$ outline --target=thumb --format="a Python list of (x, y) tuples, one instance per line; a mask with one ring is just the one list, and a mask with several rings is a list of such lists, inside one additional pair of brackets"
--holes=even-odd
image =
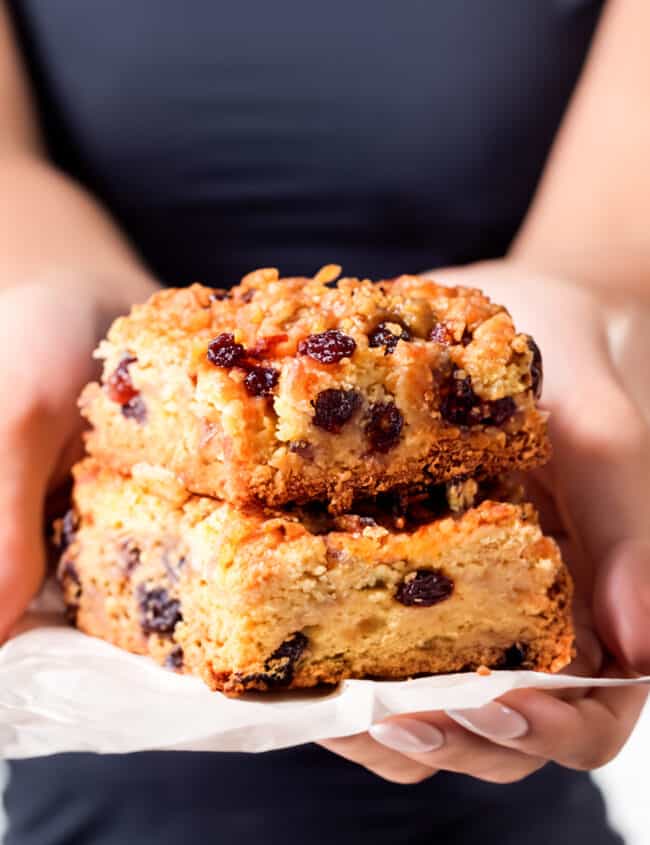
[(44, 471), (48, 462), (42, 445), (39, 449), (38, 440), (24, 436), (0, 435), (0, 642), (4, 641), (38, 590), (43, 578), (45, 569), (45, 557), (42, 535), (42, 513), (46, 482)]
[(599, 568), (596, 576), (594, 598), (594, 611), (601, 636), (621, 664), (644, 674), (650, 674), (650, 544), (646, 541), (628, 540), (613, 547)]

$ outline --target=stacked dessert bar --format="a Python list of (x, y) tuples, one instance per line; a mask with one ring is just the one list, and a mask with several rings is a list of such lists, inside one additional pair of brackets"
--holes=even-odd
[(475, 290), (443, 287), (413, 275), (377, 282), (338, 278), (339, 268), (329, 266), (312, 278), (279, 278), (276, 270), (256, 270), (229, 292), (200, 286), (162, 291), (115, 322), (97, 353), (104, 362), (102, 383), (86, 387), (80, 405), (91, 426), (87, 439), (88, 457), (74, 469), (74, 508), (58, 526), (63, 551), (58, 571), (70, 616), (79, 629), (203, 679), (213, 688), (230, 693), (334, 683), (349, 677), (398, 678), (487, 667), (558, 671), (571, 660), (573, 636), (570, 615), (571, 582), (554, 541), (541, 532), (533, 506), (523, 502), (511, 475), (542, 465), (550, 456), (545, 417), (536, 404), (542, 381), (541, 355), (532, 338), (516, 332), (508, 312)]

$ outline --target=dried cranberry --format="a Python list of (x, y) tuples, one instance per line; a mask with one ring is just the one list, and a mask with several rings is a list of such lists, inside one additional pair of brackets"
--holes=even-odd
[(384, 355), (393, 354), (399, 340), (407, 341), (411, 340), (410, 332), (403, 326), (399, 335), (394, 334), (387, 326), (390, 321), (379, 323), (368, 336), (369, 347), (378, 347), (383, 346), (385, 349)]
[(448, 346), (454, 343), (454, 338), (452, 332), (446, 324), (442, 322), (438, 322), (433, 327), (429, 335), (429, 340), (443, 345)]
[(272, 394), (273, 390), (278, 383), (279, 375), (278, 371), (270, 367), (254, 366), (248, 372), (244, 380), (245, 387), (248, 393), (253, 396), (267, 396)]
[(139, 565), (141, 553), (139, 547), (134, 544), (132, 540), (127, 539), (120, 544), (119, 551), (119, 555), (124, 572), (129, 576), (135, 568)]
[(238, 364), (245, 354), (245, 350), (242, 344), (235, 342), (233, 333), (221, 333), (208, 345), (207, 356), (208, 360), (216, 366), (224, 368), (229, 368)]
[(296, 441), (290, 441), (288, 445), (289, 451), (298, 455), (306, 460), (313, 460), (314, 456), (314, 451), (313, 446), (308, 440), (298, 440)]
[(106, 390), (108, 395), (111, 400), (123, 406), (138, 395), (139, 391), (133, 386), (128, 368), (130, 364), (134, 363), (137, 359), (131, 356), (124, 356), (106, 382)]
[(403, 416), (393, 402), (384, 402), (371, 405), (368, 412), (368, 419), (365, 426), (365, 431), (373, 450), (384, 453), (396, 446), (399, 441), (404, 422)]
[(179, 670), (183, 667), (184, 657), (182, 646), (175, 646), (167, 656), (164, 662), (164, 667), (175, 670)]
[(352, 355), (356, 348), (356, 343), (353, 338), (337, 330), (332, 329), (318, 334), (310, 335), (299, 343), (298, 350), (299, 354), (307, 355), (320, 363), (327, 364), (337, 363), (344, 358)]
[(124, 417), (128, 419), (132, 419), (141, 424), (142, 424), (146, 421), (147, 415), (146, 405), (140, 395), (134, 397), (121, 407), (121, 412)]
[(171, 598), (167, 590), (163, 588), (148, 588), (144, 585), (139, 585), (137, 594), (140, 611), (140, 624), (145, 634), (171, 634), (177, 623), (183, 619), (180, 610), (180, 602), (176, 599)]
[(454, 590), (454, 582), (440, 571), (441, 570), (418, 570), (407, 575), (396, 591), (395, 598), (401, 603), (407, 606), (428, 607), (436, 604), (449, 598)]
[(361, 403), (361, 395), (354, 389), (347, 390), (331, 388), (320, 392), (312, 403), (315, 410), (313, 421), (315, 425), (331, 433), (340, 433), (341, 429), (350, 419)]
[(527, 645), (522, 643), (515, 643), (505, 650), (502, 659), (499, 663), (499, 668), (508, 669), (516, 669), (522, 666), (527, 657), (528, 649)]
[(543, 364), (541, 352), (538, 346), (532, 337), (528, 337), (528, 344), (532, 354), (532, 359), (530, 367), (531, 379), (531, 388), (536, 399), (541, 397), (543, 385)]

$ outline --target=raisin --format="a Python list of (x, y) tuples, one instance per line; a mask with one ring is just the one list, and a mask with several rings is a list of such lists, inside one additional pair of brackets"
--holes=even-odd
[(229, 368), (238, 364), (245, 354), (245, 350), (242, 344), (235, 342), (233, 333), (221, 333), (208, 345), (207, 356), (208, 360), (216, 366), (224, 368)]
[(148, 588), (143, 584), (138, 587), (137, 594), (140, 611), (140, 624), (144, 633), (149, 634), (155, 633), (162, 634), (171, 634), (177, 623), (183, 619), (180, 610), (180, 602), (176, 599), (171, 598), (167, 590), (161, 587)]
[(77, 568), (72, 561), (65, 561), (59, 573), (59, 580), (63, 587), (67, 586), (70, 582), (80, 589), (81, 583)]
[(142, 425), (146, 420), (147, 414), (146, 406), (141, 396), (137, 395), (121, 406), (121, 411), (123, 416), (128, 419), (132, 419)]
[(396, 591), (395, 598), (401, 603), (407, 606), (428, 607), (436, 604), (449, 598), (454, 590), (454, 582), (439, 570), (418, 570), (407, 575)]
[(59, 553), (63, 553), (74, 541), (78, 527), (78, 517), (73, 509), (69, 509), (55, 527), (55, 535), (54, 542)]
[(509, 419), (516, 412), (516, 405), (512, 397), (505, 397), (500, 399), (486, 403), (485, 415), (481, 422), (485, 424), (489, 424), (499, 426)]
[(139, 565), (141, 553), (139, 547), (134, 544), (132, 540), (127, 539), (120, 544), (119, 551), (119, 555), (123, 570), (129, 576), (135, 568)]
[(138, 395), (139, 391), (133, 386), (128, 368), (130, 364), (134, 363), (137, 359), (131, 356), (124, 356), (106, 382), (106, 390), (108, 395), (111, 400), (123, 406)]
[(248, 372), (244, 380), (245, 387), (248, 393), (253, 396), (267, 396), (272, 394), (273, 390), (278, 383), (279, 375), (278, 371), (270, 367), (254, 366)]
[(208, 298), (210, 302), (222, 301), (231, 298), (231, 292), (227, 290), (221, 289), (213, 289)]
[(288, 685), (293, 678), (295, 666), (308, 644), (308, 638), (301, 632), (296, 632), (281, 644), (264, 663), (264, 668), (268, 674), (267, 683), (274, 685)]
[(306, 460), (313, 460), (314, 456), (314, 449), (312, 444), (306, 440), (298, 440), (296, 441), (290, 441), (288, 445), (289, 451), (298, 455)]
[(515, 643), (505, 650), (502, 659), (499, 663), (498, 668), (509, 669), (516, 669), (522, 666), (527, 657), (528, 651), (527, 645), (522, 643)]
[(429, 335), (429, 340), (446, 346), (453, 344), (454, 340), (453, 334), (446, 324), (442, 322), (438, 322), (433, 327)]
[(460, 475), (450, 480), (445, 484), (446, 501), (450, 510), (454, 513), (461, 513), (475, 506), (478, 489), (478, 485), (475, 479)]
[(536, 399), (541, 397), (543, 385), (543, 363), (540, 349), (532, 337), (528, 337), (528, 344), (532, 354), (532, 359), (530, 367), (531, 379), (531, 388)]
[(315, 425), (331, 433), (340, 433), (341, 429), (350, 419), (361, 403), (361, 395), (354, 389), (347, 390), (331, 388), (320, 392), (312, 403), (315, 410), (313, 421)]
[(65, 608), (64, 616), (67, 622), (72, 625), (76, 625), (82, 589), (79, 575), (77, 569), (72, 561), (62, 561), (62, 565), (58, 574), (58, 579), (64, 592)]
[(466, 346), (473, 341), (473, 334), (469, 331), (467, 327), (465, 327), (460, 341), (463, 346)]
[(179, 670), (183, 667), (184, 657), (182, 646), (175, 646), (167, 656), (164, 662), (165, 669), (166, 668), (174, 670)]
[(440, 409), (442, 417), (447, 421), (453, 424), (468, 426), (480, 423), (480, 399), (472, 389), (469, 377), (459, 379), (452, 376), (449, 385), (449, 391), (442, 401)]
[(301, 656), (308, 643), (307, 637), (301, 632), (296, 632), (281, 644), (264, 663), (264, 672), (236, 676), (244, 686), (258, 687), (261, 683), (267, 688), (276, 688), (290, 685), (294, 677), (295, 665)]
[(365, 432), (374, 451), (385, 453), (396, 446), (399, 441), (404, 422), (403, 416), (393, 402), (384, 402), (371, 405), (368, 412), (368, 419), (365, 426)]
[(384, 355), (393, 354), (399, 340), (407, 341), (411, 340), (410, 332), (403, 326), (400, 334), (395, 334), (388, 328), (389, 322), (380, 322), (368, 336), (369, 346), (374, 348), (382, 346), (385, 348)]
[(473, 391), (470, 377), (458, 378), (453, 373), (448, 385), (448, 392), (441, 402), (440, 410), (442, 418), (453, 424), (463, 426), (471, 426), (480, 424), (489, 425), (501, 425), (515, 413), (516, 405), (512, 397), (506, 397), (491, 401), (484, 401)]
[(337, 363), (346, 357), (350, 357), (356, 349), (356, 343), (353, 338), (337, 330), (332, 330), (310, 335), (299, 343), (298, 350), (299, 354), (307, 355), (320, 363), (327, 364)]

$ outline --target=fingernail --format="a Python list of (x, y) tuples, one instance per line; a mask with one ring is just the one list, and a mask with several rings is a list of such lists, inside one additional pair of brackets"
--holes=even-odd
[(445, 711), (449, 717), (467, 729), (489, 739), (500, 740), (509, 740), (523, 737), (529, 730), (528, 722), (521, 714), (498, 702), (492, 702), (480, 708)]
[(400, 719), (374, 724), (369, 729), (369, 734), (379, 743), (393, 750), (405, 753), (424, 753), (436, 750), (444, 744), (444, 734), (434, 726), (424, 722), (410, 719)]

